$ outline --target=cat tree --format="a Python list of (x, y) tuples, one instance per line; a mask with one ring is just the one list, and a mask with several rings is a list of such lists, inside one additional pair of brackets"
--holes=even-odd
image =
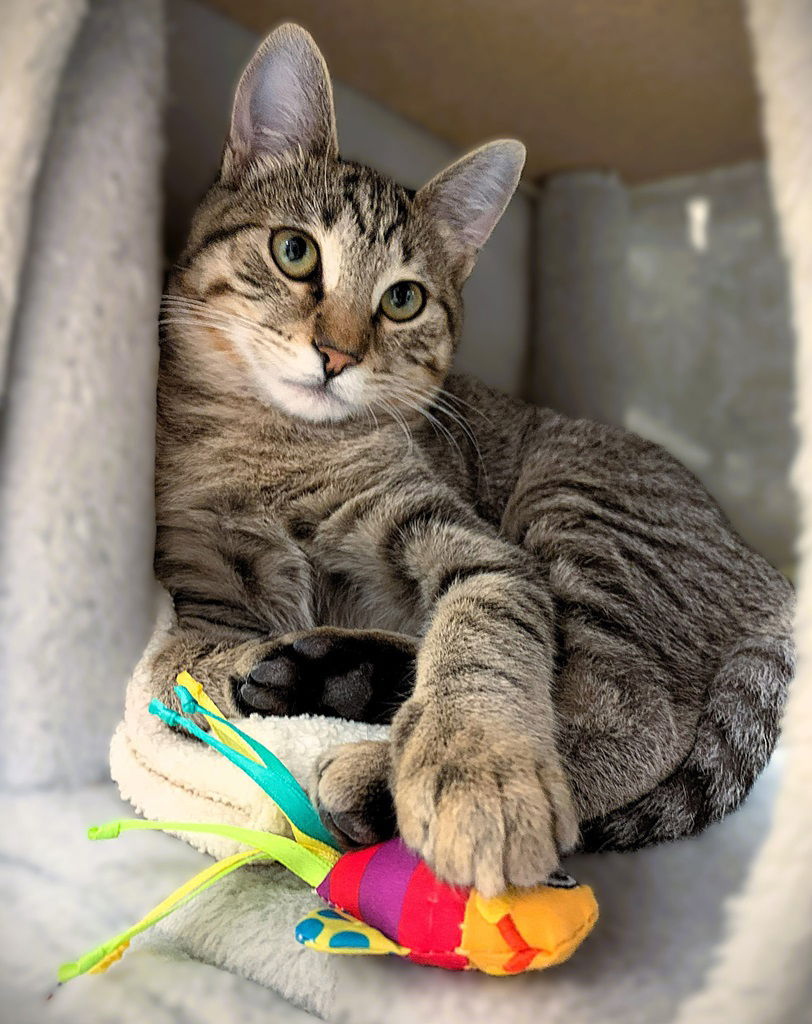
[[(113, 800), (110, 786), (88, 787), (106, 774), (107, 741), (120, 707), (125, 675), (147, 635), (156, 596), (150, 577), (154, 320), (160, 277), (158, 112), (163, 99), (161, 67), (166, 32), (161, 4), (64, 0), (36, 5), (10, 0), (0, 40), (0, 116), (6, 136), (0, 155), (0, 246), (4, 275), (0, 298), (0, 341), (8, 338), (0, 493), (2, 684), (6, 727), (0, 808), (9, 825), (3, 838), (6, 907), (17, 907), (17, 942), (2, 954), (4, 980), (21, 1021), (38, 1020), (48, 964), (40, 971), (32, 935), (38, 921), (54, 964), (92, 939), (84, 906), (130, 923), (127, 881), (142, 855), (121, 863), (120, 905), (95, 903), (93, 872), (64, 868), (71, 895), (54, 895), (54, 848), (74, 849), (71, 828)], [(607, 938), (555, 975), (503, 988), (398, 972), (398, 964), (363, 964), (355, 974), (304, 963), (283, 946), (296, 905), (282, 883), (250, 876), (229, 891), (228, 913), (216, 903), (174, 922), (169, 947), (274, 987), (299, 1006), (351, 1022), (438, 1019), (495, 1020), (510, 1011), (514, 1020), (624, 1022), (799, 1024), (810, 1006), (812, 814), (812, 591), (809, 580), (812, 485), (812, 41), (810, 0), (749, 0), (747, 8), (764, 118), (772, 183), (790, 275), (797, 344), (797, 418), (801, 445), (793, 479), (803, 508), (798, 623), (799, 667), (785, 722), (783, 768), (741, 812), (696, 842), (596, 864)], [(58, 994), (48, 1007), (54, 1021), (93, 1021), (108, 1010), (124, 1020), (155, 1016), (167, 990), (177, 993), (162, 1019), (201, 1003), (248, 1022), (267, 1017), (269, 995), (236, 979), (144, 950), (131, 967)], [(585, 174), (561, 177), (538, 210), (538, 231), (564, 256), (556, 225), (562, 209), (577, 209), (591, 256), (556, 271), (556, 289), (566, 280), (567, 303), (541, 302), (548, 343), (571, 332), (574, 308), (579, 334), (600, 358), (600, 330), (614, 330), (608, 298), (601, 323), (592, 315), (599, 296), (611, 286), (612, 233), (622, 230), (618, 193), (612, 176)], [(198, 781), (208, 766), (201, 749), (183, 764), (151, 734), (150, 763)], [(296, 769), (296, 743), (302, 772), (323, 736), (303, 745), (277, 722), (272, 742)], [(120, 735), (118, 774), (137, 802), (164, 798), (130, 773)], [(648, 958), (662, 948), (692, 962), (691, 970), (653, 977)], [(56, 836), (25, 849), (26, 809), (37, 808)], [(185, 878), (193, 852), (167, 839), (164, 870)], [(250, 801), (232, 778), (223, 781), (227, 796), (250, 815)], [(758, 829), (768, 831), (753, 860), (741, 853)], [(578, 369), (562, 351), (557, 371), (572, 384)], [(224, 922), (235, 908), (244, 915), (230, 932)], [(27, 856), (32, 870), (18, 875), (14, 865)], [(50, 923), (56, 901), (61, 920)]]

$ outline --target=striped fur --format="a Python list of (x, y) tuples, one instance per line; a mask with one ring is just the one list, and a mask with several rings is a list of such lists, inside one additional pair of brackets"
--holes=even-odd
[[(241, 82), (221, 174), (196, 215), (186, 250), (169, 280), (162, 334), (158, 431), (156, 572), (175, 600), (178, 626), (154, 664), (155, 694), (165, 698), (178, 668), (191, 669), (228, 713), (320, 710), (392, 721), (392, 743), (339, 748), (324, 758), (315, 790), (326, 817), (349, 835), (376, 836), (375, 814), (390, 819), (389, 789), (401, 835), (446, 879), (490, 892), (543, 879), (579, 840), (588, 848), (627, 848), (697, 831), (739, 804), (771, 752), (793, 664), (791, 587), (742, 541), (692, 475), (658, 447), (622, 431), (538, 409), (448, 372), (461, 327), (461, 285), (515, 185), (521, 161), (517, 143), (495, 143), (464, 159), (415, 194), (337, 156), (328, 81), (318, 52), (303, 31), (286, 26), (268, 38)], [(286, 279), (269, 255), (268, 235), (279, 226), (304, 230), (319, 244), (322, 268), (306, 283)], [(397, 280), (418, 281), (429, 298), (413, 322), (388, 323), (377, 308), (382, 292)], [(356, 362), (327, 380), (315, 343), (325, 339)]]

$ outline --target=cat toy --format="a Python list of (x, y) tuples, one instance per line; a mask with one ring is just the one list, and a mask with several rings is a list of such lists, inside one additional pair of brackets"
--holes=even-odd
[[(293, 838), (224, 824), (202, 824), (125, 819), (90, 828), (88, 835), (93, 840), (117, 838), (122, 832), (152, 829), (184, 833), (207, 833), (235, 839), (244, 849), (207, 867), (168, 897), (131, 928), (58, 970), (61, 983), (84, 973), (104, 971), (124, 954), (131, 939), (242, 865), (277, 860), (313, 888), (328, 905), (305, 916), (295, 928), (295, 938), (306, 947), (332, 954), (398, 955), (416, 963), (452, 969), (476, 969), (494, 975), (509, 975), (548, 967), (565, 961), (588, 935), (597, 919), (598, 909), (592, 890), (558, 871), (544, 884), (486, 899), (474, 889), (453, 886), (438, 879), (423, 860), (397, 838), (343, 854), (301, 786), (275, 754), (223, 717), (200, 684), (187, 673), (180, 673), (175, 689), (182, 711), (176, 712), (157, 700), (150, 702), (150, 711), (171, 726), (183, 729), (218, 751), (248, 774), (277, 805), (289, 823)], [(208, 733), (191, 720), (190, 715), (203, 715), (212, 729)]]

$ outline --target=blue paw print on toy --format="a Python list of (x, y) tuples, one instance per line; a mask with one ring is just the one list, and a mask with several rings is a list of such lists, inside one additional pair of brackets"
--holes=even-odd
[(345, 930), (336, 933), (330, 937), (328, 945), (332, 949), (368, 949), (370, 946), (370, 941), (367, 935), (352, 931)]
[(296, 940), (303, 944), (309, 941), (313, 941), (320, 935), (324, 928), (324, 924), (314, 916), (304, 919), (296, 926), (295, 933)]
[(313, 911), (295, 927), (295, 937), (302, 944), (315, 948), (337, 952), (361, 952), (373, 950), (373, 944), (370, 938), (370, 928), (348, 915), (335, 909), (326, 908)]

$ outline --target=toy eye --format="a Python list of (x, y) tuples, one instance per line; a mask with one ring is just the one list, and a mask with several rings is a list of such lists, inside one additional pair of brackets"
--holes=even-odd
[(270, 242), (270, 251), (277, 266), (286, 276), (298, 280), (306, 279), (314, 273), (319, 264), (319, 250), (313, 239), (303, 232), (286, 228), (277, 230), (272, 234)]
[(397, 322), (403, 322), (415, 318), (424, 308), (426, 300), (426, 293), (422, 286), (415, 282), (409, 281), (403, 281), (395, 284), (388, 289), (381, 298), (380, 307), (381, 311), (390, 319)]

